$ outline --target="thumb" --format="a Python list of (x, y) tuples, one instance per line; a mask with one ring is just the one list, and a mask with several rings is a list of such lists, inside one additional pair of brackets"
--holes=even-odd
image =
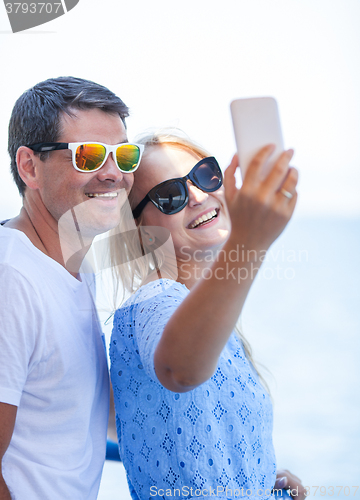
[(230, 164), (225, 171), (223, 185), (224, 183), (226, 201), (231, 200), (235, 194), (237, 190), (236, 185), (235, 174), (236, 170), (238, 167), (238, 158), (237, 154), (235, 154), (232, 159)]

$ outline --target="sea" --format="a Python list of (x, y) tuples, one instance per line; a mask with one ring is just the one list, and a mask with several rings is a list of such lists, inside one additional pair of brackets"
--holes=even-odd
[[(283, 233), (269, 250), (246, 301), (242, 315), (243, 332), (252, 345), (255, 359), (270, 387), (274, 410), (274, 427), (273, 438), (279, 468), (285, 468), (300, 477), (311, 498), (360, 499), (360, 237), (360, 218), (294, 217)], [(106, 461), (99, 494), (99, 500), (130, 500), (122, 463)], [(111, 324), (106, 324), (104, 329), (108, 340), (111, 332)]]

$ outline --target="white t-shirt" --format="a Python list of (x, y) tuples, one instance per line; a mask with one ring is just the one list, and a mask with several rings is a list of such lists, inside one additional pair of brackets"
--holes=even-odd
[(109, 382), (104, 340), (99, 326), (97, 314), (87, 281), (79, 281), (71, 275), (59, 264), (38, 250), (21, 231), (0, 226), (0, 401), (18, 407), (15, 426), (10, 445), (3, 458), (3, 474), (5, 481), (16, 500), (87, 500), (96, 499), (105, 455), (109, 397)]

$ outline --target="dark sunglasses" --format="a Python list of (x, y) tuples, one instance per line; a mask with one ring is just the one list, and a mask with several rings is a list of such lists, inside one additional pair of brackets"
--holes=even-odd
[(189, 194), (187, 184), (188, 179), (197, 187), (205, 192), (211, 192), (215, 191), (221, 187), (223, 179), (221, 170), (217, 161), (214, 157), (208, 157), (199, 161), (185, 177), (170, 179), (159, 184), (150, 190), (144, 198), (133, 211), (133, 215), (135, 219), (139, 217), (146, 204), (150, 201), (163, 213), (169, 215), (174, 214), (184, 209), (188, 202), (189, 198)]
[(47, 142), (34, 144), (26, 146), (36, 152), (46, 152), (58, 150), (68, 149), (72, 151), (72, 162), (75, 169), (81, 172), (94, 172), (100, 169), (105, 163), (110, 153), (112, 153), (113, 158), (121, 172), (126, 173), (132, 173), (138, 168), (144, 148), (141, 144), (122, 143), (115, 145), (109, 145), (101, 143), (93, 142), (63, 143), (57, 143)]

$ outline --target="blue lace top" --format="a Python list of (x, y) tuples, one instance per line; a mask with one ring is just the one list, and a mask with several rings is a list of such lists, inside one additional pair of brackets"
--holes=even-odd
[(219, 498), (239, 497), (268, 499), (276, 477), (275, 457), (272, 441), (272, 408), (270, 398), (262, 386), (254, 369), (245, 356), (241, 341), (234, 332), (221, 354), (216, 371), (210, 379), (190, 392), (180, 394), (169, 391), (159, 383), (154, 368), (154, 352), (166, 324), (174, 311), (189, 292), (185, 286), (170, 280), (157, 280), (142, 287), (115, 313), (113, 330), (110, 344), (111, 376), (114, 392), (117, 429), (120, 455), (126, 470), (132, 499), (187, 498), (215, 495)]

